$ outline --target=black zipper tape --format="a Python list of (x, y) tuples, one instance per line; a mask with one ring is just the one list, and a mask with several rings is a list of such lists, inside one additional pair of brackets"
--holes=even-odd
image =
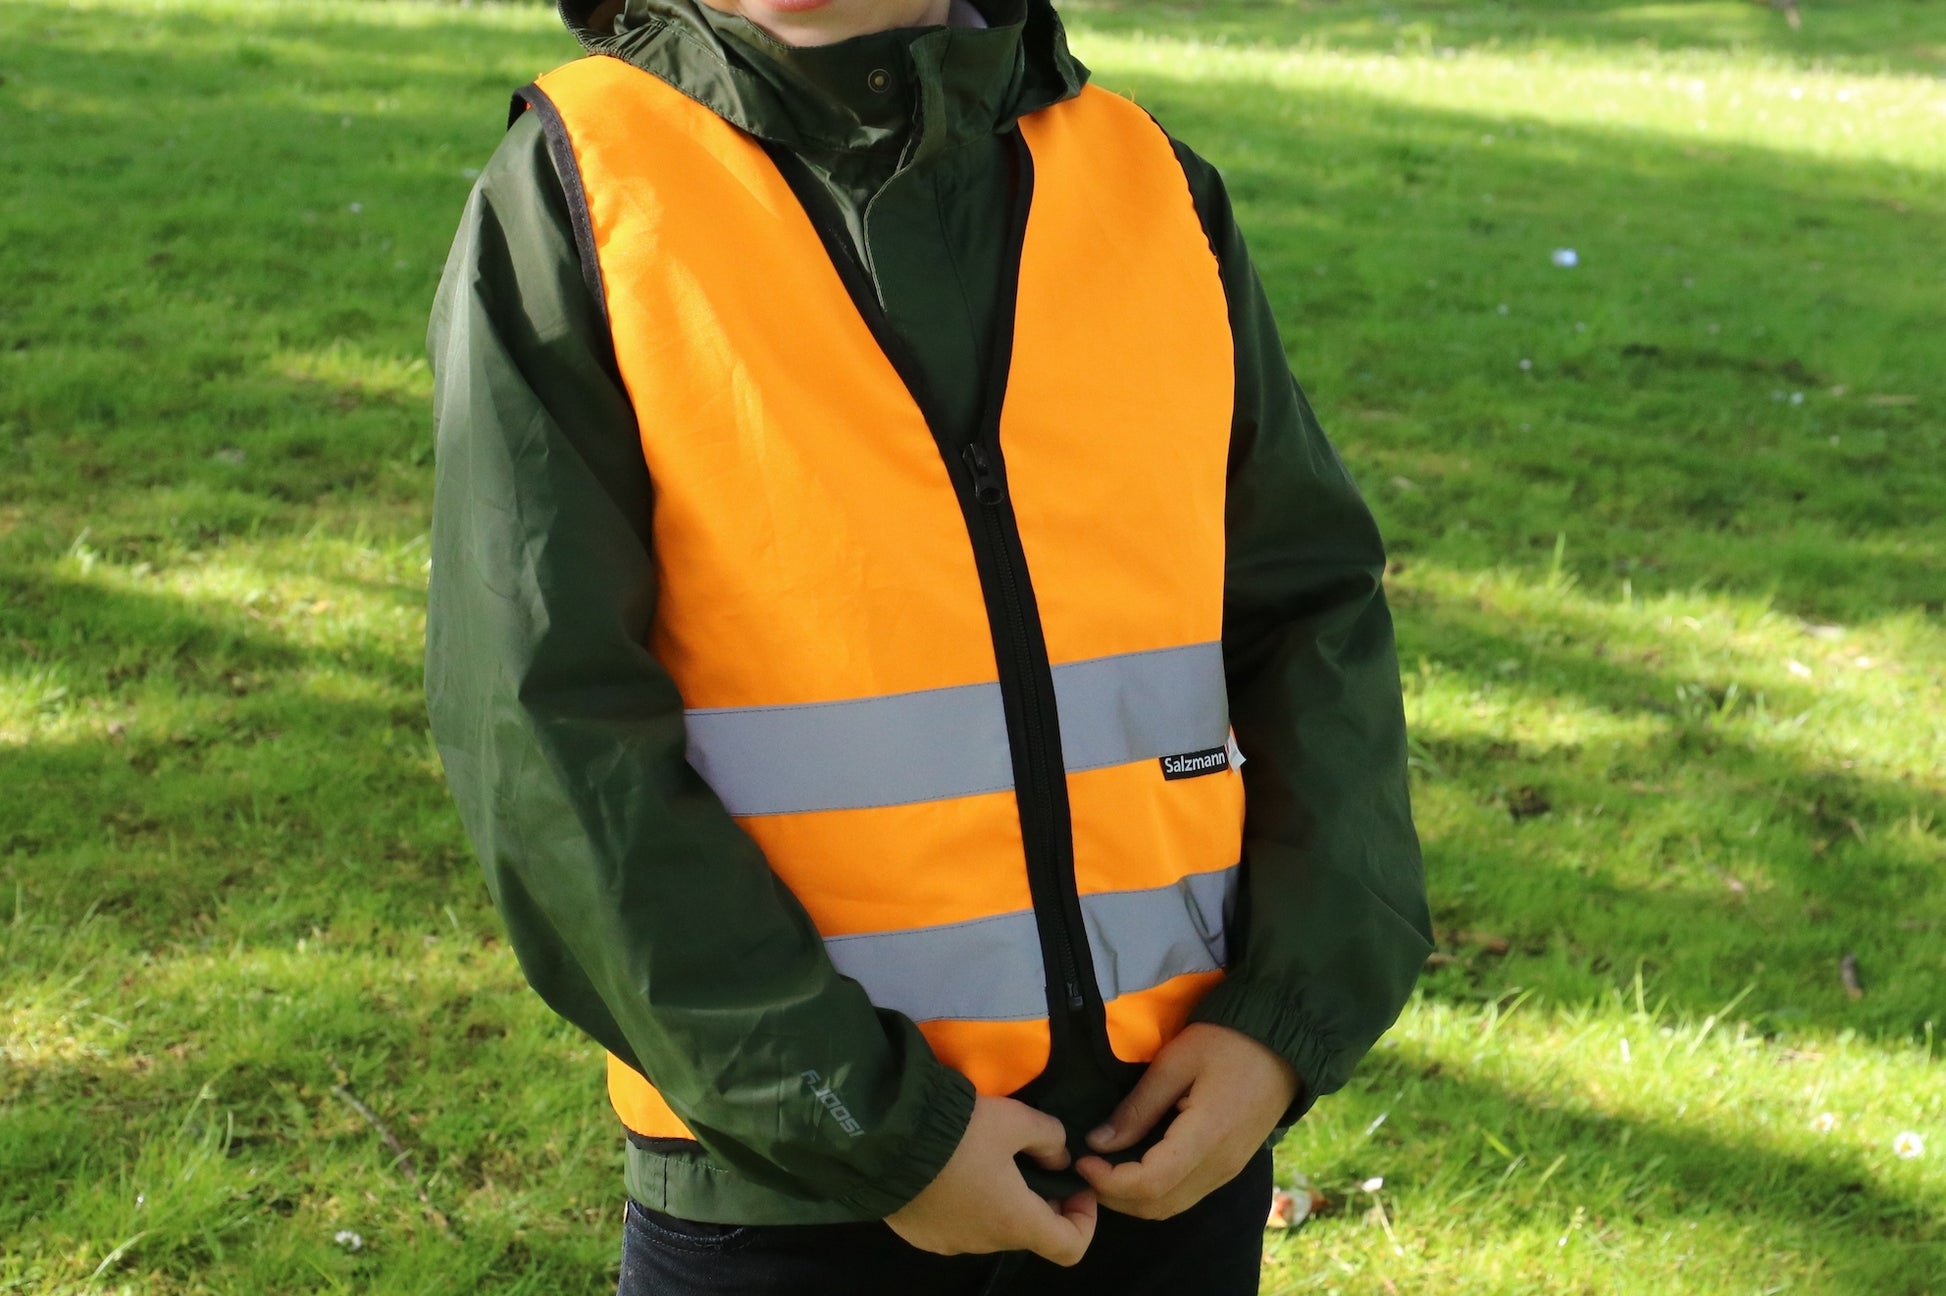
[[(1073, 836), (1052, 671), (1017, 521), (1009, 496), (1000, 429), (1012, 356), (1019, 273), (1033, 188), (1032, 156), (1017, 130), (1005, 137), (1014, 190), (979, 426), (973, 440), (958, 443), (926, 391), (920, 372), (887, 322), (868, 273), (830, 194), (799, 158), (778, 145), (764, 147), (803, 205), (863, 320), (907, 387), (933, 435), (955, 489), (973, 550), (994, 644), (1013, 765), (1028, 877), (1045, 968), (1051, 1037), (1049, 1062), (1042, 1074), (1014, 1095), (1063, 1119), (1075, 1155), (1084, 1153), (1084, 1134), (1105, 1119), (1144, 1068), (1116, 1059), (1107, 1036), (1105, 1009), (1093, 969), (1074, 875)], [(1070, 1193), (1084, 1186), (1075, 1175), (1053, 1175), (1023, 1162), (1037, 1188)]]

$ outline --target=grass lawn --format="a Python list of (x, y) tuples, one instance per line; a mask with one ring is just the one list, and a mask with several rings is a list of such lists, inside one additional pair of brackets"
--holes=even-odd
[[(1080, 55), (1224, 168), (1307, 387), (1391, 539), (1420, 817), (1441, 944), (1413, 1005), (1346, 1091), (1322, 1103), (1279, 1153), (1326, 1192), (1334, 1209), (1268, 1246), (1265, 1292), (1927, 1293), (1946, 1285), (1946, 512), (1946, 13), (1930, 3), (1804, 0), (1802, 26), (1745, 3), (1095, 2), (1067, 10)], [(9, 0), (0, 7), (0, 1156), (0, 1293), (611, 1292), (619, 1228), (619, 1147), (593, 1047), (553, 1020), (520, 980), (442, 788), (418, 692), (431, 449), (421, 327), (448, 237), (514, 87), (574, 52), (547, 8), (220, 0)]]

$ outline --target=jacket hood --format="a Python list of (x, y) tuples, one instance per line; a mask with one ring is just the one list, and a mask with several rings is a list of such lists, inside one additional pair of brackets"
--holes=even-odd
[(1019, 117), (1075, 95), (1087, 80), (1087, 70), (1068, 50), (1063, 27), (1048, 0), (976, 0), (988, 28), (928, 27), (873, 33), (823, 47), (786, 46), (746, 20), (691, 0), (557, 0), (565, 24), (589, 53), (614, 56), (657, 76), (744, 131), (784, 146), (815, 153), (873, 149), (920, 131), (909, 162), (973, 136), (1005, 131)]

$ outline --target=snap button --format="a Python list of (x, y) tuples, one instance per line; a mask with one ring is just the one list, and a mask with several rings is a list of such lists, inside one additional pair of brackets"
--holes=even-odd
[(867, 81), (869, 89), (875, 93), (884, 93), (891, 89), (893, 81), (891, 73), (885, 69), (874, 69), (868, 74)]

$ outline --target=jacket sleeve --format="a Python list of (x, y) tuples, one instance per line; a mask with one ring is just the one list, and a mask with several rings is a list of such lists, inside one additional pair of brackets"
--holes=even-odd
[(1344, 1084), (1355, 1065), (1401, 1012), (1432, 945), (1422, 866), (1408, 801), (1403, 707), (1390, 617), (1381, 583), (1386, 560), (1374, 520), (1291, 375), (1272, 312), (1236, 225), (1221, 180), (1208, 163), (1177, 146), (1225, 284), (1236, 351), (1236, 394), (1226, 515), (1227, 549), (1223, 641), (1232, 722), (1242, 754), (1246, 805), (1243, 894), (1235, 917), (1228, 975), (1195, 1010), (1192, 1018), (1232, 1027), (1268, 1045), (1295, 1066), (1303, 1087), (1286, 1123)]
[[(651, 489), (632, 408), (618, 378), (602, 310), (583, 274), (565, 194), (531, 113), (507, 135), (470, 198), (437, 295), (428, 336), (435, 373), (436, 469), (426, 666), (431, 727), (451, 789), (526, 977), (552, 1008), (651, 1079), (712, 1157), (778, 1190), (883, 1216), (904, 1204), (934, 1178), (960, 1140), (973, 1104), (971, 1084), (937, 1060), (909, 1019), (874, 1009), (860, 986), (836, 973), (808, 916), (686, 759), (681, 699), (671, 679), (645, 647), (657, 586), (650, 545)], [(842, 1098), (858, 1129), (842, 1129), (802, 1077), (813, 1070)]]

